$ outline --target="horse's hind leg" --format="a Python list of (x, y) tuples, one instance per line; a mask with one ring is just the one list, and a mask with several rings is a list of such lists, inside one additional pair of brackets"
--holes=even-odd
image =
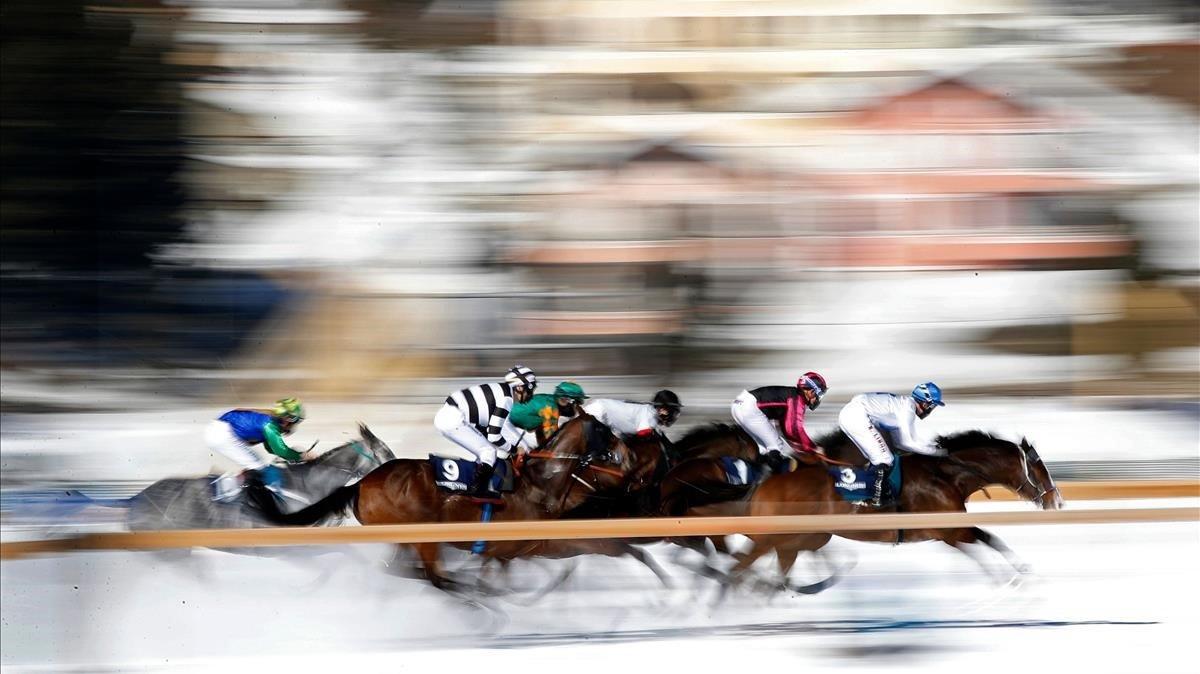
[[(706, 538), (698, 536), (667, 539), (678, 546), (678, 552), (674, 557), (673, 561), (702, 577), (724, 583), (730, 578), (714, 564), (714, 558), (707, 546), (708, 539), (712, 541), (717, 552), (721, 552), (725, 546), (717, 544), (721, 537)], [(692, 550), (703, 556), (702, 562), (698, 565), (685, 564), (681, 561), (679, 554), (687, 550)]]
[(800, 594), (816, 594), (837, 583), (841, 576), (836, 570), (831, 572), (830, 576), (818, 582), (806, 585), (794, 585), (789, 582), (789, 577), (800, 552), (813, 552), (817, 559), (822, 562), (822, 566), (829, 567), (823, 555), (818, 552), (831, 538), (831, 534), (811, 534), (792, 537), (775, 546), (780, 575), (777, 582), (770, 585), (770, 589), (788, 591)]
[(826, 577), (814, 583), (803, 585), (790, 584), (787, 578), (790, 572), (790, 567), (783, 569), (785, 586), (788, 591), (799, 594), (817, 594), (840, 582), (844, 567), (840, 568), (831, 562), (828, 556), (824, 551), (824, 547), (829, 541), (832, 535), (826, 534), (817, 534), (805, 537), (804, 546), (800, 549), (812, 552), (814, 559), (822, 570), (828, 573)]
[(780, 574), (778, 581), (774, 583), (767, 583), (768, 589), (779, 591), (788, 589), (788, 577), (800, 551), (800, 547), (791, 545), (776, 547), (777, 562)]
[(730, 588), (739, 585), (743, 580), (750, 567), (760, 558), (768, 552), (785, 543), (789, 537), (776, 535), (751, 536), (754, 546), (750, 551), (739, 558), (736, 564), (729, 572), (726, 580), (723, 584), (718, 599), (723, 599)]

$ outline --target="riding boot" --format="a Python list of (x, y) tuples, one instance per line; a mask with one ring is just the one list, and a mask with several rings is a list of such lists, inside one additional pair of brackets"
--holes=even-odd
[(780, 474), (786, 471), (786, 460), (778, 450), (771, 450), (763, 455), (763, 462), (772, 474)]
[(481, 463), (477, 464), (474, 481), (468, 492), (470, 495), (484, 497), (492, 495), (490, 488), (491, 479), (495, 471), (495, 465)]
[(873, 490), (873, 496), (871, 500), (866, 503), (870, 506), (876, 508), (882, 507), (884, 483), (887, 478), (888, 470), (888, 465), (875, 466), (875, 482)]

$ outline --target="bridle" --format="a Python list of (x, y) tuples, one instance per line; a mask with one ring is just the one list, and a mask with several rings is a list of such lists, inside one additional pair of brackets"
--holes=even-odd
[(1050, 484), (1048, 488), (1042, 486), (1033, 480), (1029, 468), (1030, 459), (1040, 461), (1040, 458), (1033, 447), (1028, 447), (1024, 442), (1017, 446), (1021, 463), (1022, 475), (1025, 481), (1018, 489), (1019, 494), (1028, 486), (1037, 494), (1030, 499), (1040, 507), (1044, 507), (1044, 499), (1047, 494), (1053, 493), (1057, 498), (1061, 499), (1061, 494), (1047, 471)]
[[(324, 462), (338, 452), (345, 449), (347, 445), (343, 445), (321, 455), (308, 463), (312, 465), (325, 465), (326, 468), (338, 471), (352, 477), (361, 477), (358, 468), (358, 460), (354, 466), (326, 465)], [(363, 443), (357, 440), (351, 440), (348, 444), (352, 451), (367, 462), (367, 467), (382, 465), (384, 461), (378, 457), (375, 453), (364, 448)]]
[[(1034, 480), (1030, 472), (1029, 460), (1041, 461), (1034, 448), (1023, 443), (1014, 445), (1017, 450), (1020, 461), (1022, 483), (1015, 486), (1017, 493), (1028, 498), (1039, 506), (1044, 508), (1044, 500), (1047, 495), (1052, 493), (1061, 500), (1061, 494), (1047, 471), (1047, 475), (1050, 480), (1050, 487), (1043, 487)], [(957, 465), (986, 483), (993, 481), (972, 465), (950, 454), (945, 460)], [(1027, 492), (1027, 488), (1033, 491), (1032, 497)]]

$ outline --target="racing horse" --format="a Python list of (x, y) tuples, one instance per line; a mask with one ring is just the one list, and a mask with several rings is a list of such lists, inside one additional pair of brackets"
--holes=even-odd
[[(598, 495), (565, 516), (579, 518), (682, 516), (690, 505), (724, 502), (718, 508), (706, 513), (714, 516), (743, 514), (746, 504), (737, 502), (747, 496), (752, 486), (729, 486), (720, 465), (720, 457), (731, 456), (756, 461), (758, 456), (757, 444), (740, 428), (722, 424), (710, 424), (690, 430), (676, 444), (656, 434), (645, 438), (631, 438), (626, 441), (635, 457), (635, 467), (625, 491)], [(695, 536), (598, 541), (546, 541), (544, 550), (554, 556), (564, 557), (587, 552), (616, 556), (622, 554), (631, 556), (652, 570), (666, 587), (671, 585), (666, 575), (651, 557), (635, 546), (663, 540), (699, 553), (707, 559), (707, 563), (690, 567), (692, 571), (706, 577), (725, 580), (705, 544), (710, 541), (718, 554), (729, 554), (724, 537)]]
[[(497, 521), (556, 519), (583, 503), (590, 495), (619, 488), (628, 478), (634, 466), (632, 455), (624, 443), (591, 416), (581, 414), (562, 426), (545, 448), (526, 457), (513, 492), (502, 495), (492, 517)], [(270, 519), (278, 524), (309, 525), (349, 505), (356, 519), (363, 525), (479, 521), (480, 500), (461, 493), (441, 491), (435, 484), (434, 471), (426, 459), (397, 459), (379, 467), (357, 483), (337, 490), (327, 498), (292, 514), (282, 513), (270, 499), (259, 504)], [(439, 543), (400, 544), (400, 550), (411, 547), (417, 554), (425, 578), (437, 588), (451, 592), (458, 591), (460, 583), (444, 574)], [(481, 552), (484, 556), (501, 560), (533, 556), (561, 556), (544, 547), (554, 541), (488, 541)], [(608, 541), (572, 541), (574, 553), (597, 552), (601, 554), (627, 554)], [(460, 549), (472, 549), (471, 541), (452, 544)], [(604, 432), (595, 434), (596, 424)]]
[[(623, 439), (631, 455), (631, 468), (626, 481), (612, 489), (598, 492), (561, 516), (565, 519), (598, 519), (653, 516), (658, 514), (659, 486), (663, 477), (674, 463), (675, 455), (672, 444), (664, 435), (655, 434), (643, 437), (633, 436)], [(629, 556), (648, 568), (666, 588), (671, 585), (670, 578), (652, 556), (633, 544), (650, 542), (645, 539), (587, 539), (583, 540), (546, 540), (513, 554), (497, 554), (490, 557), (501, 564), (501, 573), (507, 576), (509, 562), (519, 558), (535, 557), (557, 559), (565, 559), (587, 554), (596, 554), (613, 557)], [(571, 573), (571, 569), (534, 595), (539, 597), (558, 585)], [(535, 451), (525, 456), (539, 456), (540, 452)]]
[[(244, 488), (228, 499), (214, 500), (216, 475), (194, 478), (167, 478), (154, 483), (128, 501), (127, 525), (130, 530), (179, 529), (245, 528), (275, 526), (247, 497), (254, 487)], [(289, 467), (284, 473), (284, 485), (288, 509), (301, 507), (361, 478), (395, 457), (390, 449), (363, 424), (358, 425), (361, 440), (351, 441), (330, 450), (310, 461)], [(321, 522), (330, 525), (340, 514), (331, 510)]]
[(758, 465), (760, 458), (756, 442), (740, 427), (716, 423), (697, 427), (684, 436), (675, 446), (682, 460), (665, 474), (661, 480), (658, 510), (661, 515), (671, 517), (681, 516), (696, 508), (712, 504), (742, 500), (748, 497), (755, 485), (753, 479), (744, 484), (729, 484), (723, 462), (727, 459), (743, 461), (751, 465)]
[[(804, 463), (795, 471), (767, 478), (754, 492), (745, 509), (747, 515), (810, 515), (889, 511), (904, 512), (965, 512), (969, 496), (994, 484), (1005, 487), (1044, 510), (1058, 510), (1064, 500), (1036, 449), (1024, 438), (1015, 443), (975, 430), (939, 437), (936, 444), (948, 453), (944, 456), (907, 455), (902, 458), (903, 484), (895, 505), (879, 509), (852, 504), (838, 495), (828, 467), (822, 463)], [(942, 529), (911, 529), (891, 531), (838, 531), (815, 533), (752, 535), (754, 550), (742, 556), (730, 573), (731, 582), (735, 582), (758, 558), (775, 550), (783, 580), (778, 587), (804, 593), (819, 592), (836, 582), (836, 576), (805, 587), (788, 586), (787, 577), (800, 551), (819, 551), (835, 535), (852, 540), (895, 544), (939, 540), (965, 553), (991, 575), (984, 559), (973, 554), (977, 542), (995, 551), (1005, 559), (1017, 576), (1029, 570), (998, 537), (978, 527)], [(844, 435), (837, 432), (822, 440), (831, 455), (851, 456), (850, 451), (857, 451)]]
[(568, 518), (587, 519), (598, 519), (618, 517), (636, 517), (653, 516), (659, 514), (660, 486), (664, 477), (677, 462), (675, 446), (664, 436), (656, 433), (648, 436), (632, 436), (623, 439), (631, 454), (633, 463), (627, 481), (617, 489), (597, 494), (563, 516)]

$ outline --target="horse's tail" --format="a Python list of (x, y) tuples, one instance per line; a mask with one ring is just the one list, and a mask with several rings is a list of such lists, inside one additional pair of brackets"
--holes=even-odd
[(358, 496), (358, 483), (339, 488), (324, 498), (302, 509), (292, 513), (285, 513), (281, 511), (274, 497), (264, 488), (250, 488), (249, 495), (252, 502), (268, 520), (276, 524), (290, 526), (311, 526), (327, 516), (348, 506)]
[(0, 501), (0, 511), (15, 517), (24, 517), (57, 519), (74, 515), (89, 507), (96, 506), (112, 508), (130, 508), (135, 497), (123, 498), (94, 498), (74, 489), (56, 491), (47, 490), (23, 492), (7, 495)]

